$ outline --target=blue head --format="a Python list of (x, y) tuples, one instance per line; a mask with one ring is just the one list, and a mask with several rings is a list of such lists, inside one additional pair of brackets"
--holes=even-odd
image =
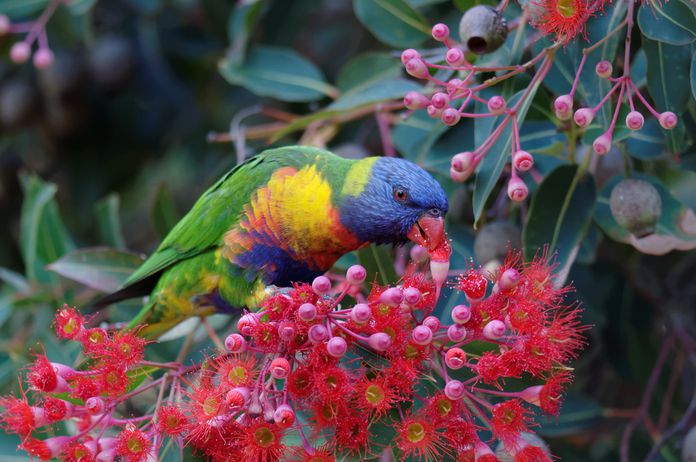
[(406, 160), (388, 157), (380, 157), (373, 163), (367, 183), (359, 194), (345, 196), (340, 207), (342, 224), (356, 235), (361, 241), (381, 244), (388, 243), (403, 243), (408, 239), (432, 249), (442, 239), (444, 231), (444, 217), (448, 209), (447, 197), (439, 183), (428, 173), (420, 167)]

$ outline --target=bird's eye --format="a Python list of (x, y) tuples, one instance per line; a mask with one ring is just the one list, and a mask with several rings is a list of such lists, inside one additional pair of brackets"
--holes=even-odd
[(404, 188), (396, 187), (398, 188), (394, 188), (394, 199), (398, 202), (404, 202), (407, 198), (407, 192)]
[(441, 216), (442, 214), (441, 210), (437, 208), (430, 208), (428, 212), (431, 216), (436, 218)]

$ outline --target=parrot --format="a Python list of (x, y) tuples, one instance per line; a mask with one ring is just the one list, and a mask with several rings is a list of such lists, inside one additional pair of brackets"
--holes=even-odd
[(437, 247), (445, 236), (444, 221), (448, 208), (447, 196), (439, 183), (422, 168), (407, 160), (395, 157), (342, 158), (326, 150), (303, 146), (290, 146), (265, 150), (231, 169), (206, 191), (194, 204), (191, 209), (169, 232), (155, 251), (127, 279), (119, 290), (96, 301), (93, 305), (97, 309), (125, 299), (150, 295), (128, 327), (141, 326), (141, 336), (156, 338), (190, 317), (203, 317), (215, 313), (235, 313), (258, 306), (266, 295), (268, 287), (287, 287), (296, 282), (309, 282), (329, 270), (342, 255), (372, 243), (401, 245), (410, 240), (429, 249)]

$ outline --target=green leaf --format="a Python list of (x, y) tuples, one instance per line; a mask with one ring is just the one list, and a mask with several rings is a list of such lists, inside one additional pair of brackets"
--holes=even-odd
[(405, 94), (411, 91), (417, 91), (422, 89), (422, 86), (412, 81), (401, 78), (395, 78), (370, 83), (366, 86), (360, 86), (343, 94), (334, 102), (326, 108), (329, 111), (345, 111), (369, 104), (403, 98)]
[(30, 285), (26, 278), (22, 275), (16, 272), (4, 267), (0, 267), (0, 280), (11, 286), (18, 292), (28, 292), (30, 289)]
[(603, 412), (601, 407), (595, 401), (583, 396), (577, 395), (570, 395), (565, 398), (559, 417), (551, 419), (544, 416), (537, 416), (537, 423), (539, 424), (538, 433), (544, 437), (561, 437), (581, 433), (581, 431), (595, 427), (603, 417)]
[(428, 161), (432, 147), (443, 134), (448, 131), (449, 127), (445, 125), (439, 120), (430, 118), (425, 111), (416, 111), (407, 119), (398, 123), (392, 130), (392, 137), (398, 151), (407, 159), (421, 166)]
[(693, 210), (696, 210), (696, 172), (694, 171), (681, 168), (674, 168), (660, 173), (660, 178), (673, 196), (682, 203)]
[(373, 244), (358, 250), (358, 262), (367, 269), (367, 276), (366, 281), (371, 282), (377, 280), (378, 283), (384, 285), (395, 283), (399, 278), (394, 268), (393, 258), (386, 246), (378, 246)]
[(431, 31), (426, 19), (403, 0), (353, 0), (354, 11), (360, 22), (376, 36), (379, 40), (388, 45), (401, 49), (418, 46), (430, 36)]
[(154, 227), (157, 234), (160, 238), (164, 238), (175, 225), (181, 217), (179, 213), (174, 199), (166, 183), (161, 183), (156, 192), (152, 208), (151, 214)]
[(578, 165), (566, 165), (554, 169), (542, 182), (532, 200), (527, 220), (523, 232), (523, 241), (525, 258), (529, 260), (542, 248), (548, 244), (550, 251), (557, 251), (556, 259), (562, 269), (583, 238), (591, 221), (596, 198), (594, 181), (591, 175), (584, 175), (578, 178)]
[(696, 51), (695, 51), (692, 58), (690, 74), (691, 86), (692, 94), (694, 99), (696, 99)]
[(95, 214), (97, 218), (97, 224), (102, 241), (107, 245), (119, 249), (125, 249), (125, 241), (122, 232), (121, 222), (119, 216), (120, 198), (118, 194), (112, 193), (95, 204)]
[[(646, 53), (648, 65), (647, 76), (647, 84), (650, 95), (654, 100), (656, 109), (660, 112), (668, 110), (680, 115), (686, 108), (691, 99), (689, 77), (692, 54), (690, 46), (675, 46), (643, 37), (643, 48)], [(671, 150), (679, 152), (685, 147), (685, 129), (683, 119), (673, 130), (667, 131), (668, 144)]]
[(249, 1), (237, 2), (228, 19), (228, 38), (230, 42), (230, 48), (226, 56), (228, 61), (236, 66), (243, 62), (250, 34), (257, 23), (262, 13), (263, 1), (259, 0), (251, 0)]
[(97, 2), (97, 0), (73, 0), (67, 4), (67, 5), (71, 13), (76, 16), (80, 16), (85, 14), (89, 12), (94, 6)]
[(4, 432), (0, 432), (0, 459), (4, 462), (29, 462), (33, 460), (28, 454), (18, 451), (17, 447), (21, 442), (20, 438), (16, 435), (8, 434)]
[(24, 193), (24, 198), (22, 206), (20, 229), (20, 247), (24, 259), (26, 275), (29, 280), (45, 283), (57, 281), (55, 277), (45, 269), (45, 265), (59, 258), (74, 247), (60, 218), (54, 198), (57, 188), (55, 184), (44, 182), (35, 175), (21, 175), (20, 179)]
[(686, 45), (696, 40), (696, 18), (690, 7), (678, 0), (666, 2), (649, 2), (642, 5), (638, 13), (638, 24), (643, 35), (653, 40), (659, 41), (673, 45)]
[(356, 89), (365, 88), (375, 83), (380, 81), (393, 79), (401, 76), (402, 68), (400, 61), (387, 53), (370, 52), (359, 55), (353, 58), (342, 67), (336, 79), (336, 85), (341, 92), (355, 91)]
[[(473, 195), (473, 207), (476, 224), (481, 217), (487, 200), (490, 195), (511, 155), (512, 135), (512, 125), (509, 120), (498, 139), (484, 157), (478, 168)], [(476, 119), (476, 145), (480, 146), (485, 139), (503, 121), (505, 116), (497, 116), (494, 120)], [(517, 111), (517, 117), (518, 125), (522, 125), (527, 112), (541, 83), (539, 79), (533, 86), (528, 89), (529, 92)], [(525, 91), (520, 91), (508, 100), (508, 107), (513, 107), (523, 95)]]
[(49, 2), (46, 0), (0, 0), (0, 11), (11, 19), (16, 20), (16, 19), (25, 18), (39, 12), (45, 8)]
[(144, 262), (143, 256), (132, 253), (104, 247), (92, 248), (80, 249), (67, 254), (47, 267), (51, 270), (62, 276), (85, 285), (96, 290), (104, 292), (112, 292), (118, 290), (129, 276)]
[(289, 48), (265, 46), (258, 46), (251, 49), (244, 63), (240, 65), (228, 59), (221, 60), (218, 67), (224, 78), (230, 83), (243, 86), (259, 96), (266, 96), (289, 102), (302, 102), (315, 101), (327, 96), (335, 97), (337, 93), (336, 89), (325, 82), (323, 74), (313, 63)]

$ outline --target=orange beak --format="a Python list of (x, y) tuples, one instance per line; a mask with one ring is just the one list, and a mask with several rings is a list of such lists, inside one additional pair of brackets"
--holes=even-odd
[(444, 236), (444, 217), (435, 217), (424, 215), (420, 217), (407, 234), (408, 239), (417, 244), (429, 250), (435, 249), (440, 243)]

